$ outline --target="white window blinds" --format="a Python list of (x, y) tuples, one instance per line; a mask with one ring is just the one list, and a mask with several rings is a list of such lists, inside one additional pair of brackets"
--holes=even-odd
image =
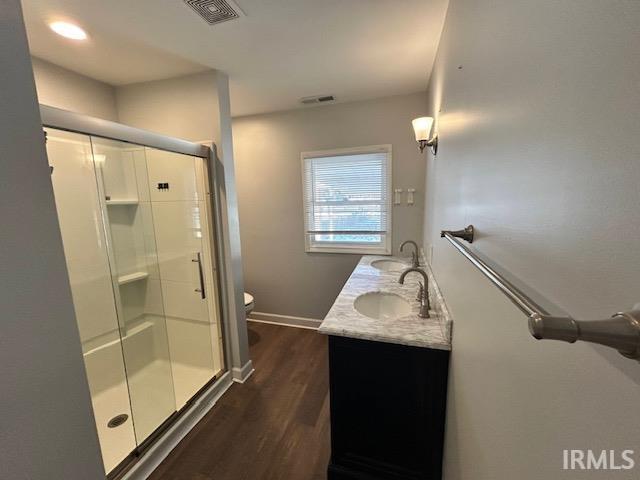
[(351, 253), (390, 253), (391, 207), (391, 145), (330, 151), (302, 153), (306, 250)]

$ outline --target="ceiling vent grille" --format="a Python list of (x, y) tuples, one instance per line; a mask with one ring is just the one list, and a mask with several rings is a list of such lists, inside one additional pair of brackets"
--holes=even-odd
[(208, 23), (211, 25), (217, 24), (229, 20), (236, 19), (243, 15), (243, 14), (239, 7), (229, 0), (184, 0), (186, 4), (190, 6), (194, 10)]
[(304, 97), (299, 100), (303, 104), (312, 104), (328, 102), (334, 101), (335, 99), (333, 95), (322, 95), (320, 96)]

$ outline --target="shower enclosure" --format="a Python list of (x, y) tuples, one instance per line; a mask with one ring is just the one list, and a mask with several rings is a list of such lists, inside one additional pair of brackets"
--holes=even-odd
[(74, 131), (46, 127), (47, 150), (68, 271), (96, 424), (106, 472), (117, 472), (148, 443), (202, 390), (218, 378), (225, 368), (216, 265), (213, 213), (208, 197), (208, 166), (206, 158), (81, 133), (80, 127)]

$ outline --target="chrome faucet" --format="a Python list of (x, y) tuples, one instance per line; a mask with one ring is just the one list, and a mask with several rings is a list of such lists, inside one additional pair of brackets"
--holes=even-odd
[(412, 267), (403, 271), (398, 281), (400, 284), (404, 284), (404, 281), (407, 274), (414, 272), (421, 274), (423, 276), (424, 284), (421, 282), (419, 283), (419, 287), (417, 299), (420, 303), (420, 307), (419, 316), (422, 318), (430, 318), (429, 312), (430, 308), (429, 294), (428, 287), (428, 278), (426, 273), (423, 269), (416, 267)]
[(419, 266), (418, 246), (415, 241), (409, 240), (405, 240), (400, 246), (400, 252), (402, 252), (405, 245), (409, 244), (413, 245), (414, 249), (414, 252), (412, 252), (412, 265), (414, 268), (418, 268)]

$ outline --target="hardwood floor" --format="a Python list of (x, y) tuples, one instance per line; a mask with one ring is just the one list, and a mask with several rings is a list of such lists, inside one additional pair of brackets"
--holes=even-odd
[(249, 322), (249, 340), (255, 372), (244, 384), (234, 384), (213, 408), (171, 453), (149, 478), (153, 480), (325, 480), (330, 453), (327, 337), (310, 330)]

